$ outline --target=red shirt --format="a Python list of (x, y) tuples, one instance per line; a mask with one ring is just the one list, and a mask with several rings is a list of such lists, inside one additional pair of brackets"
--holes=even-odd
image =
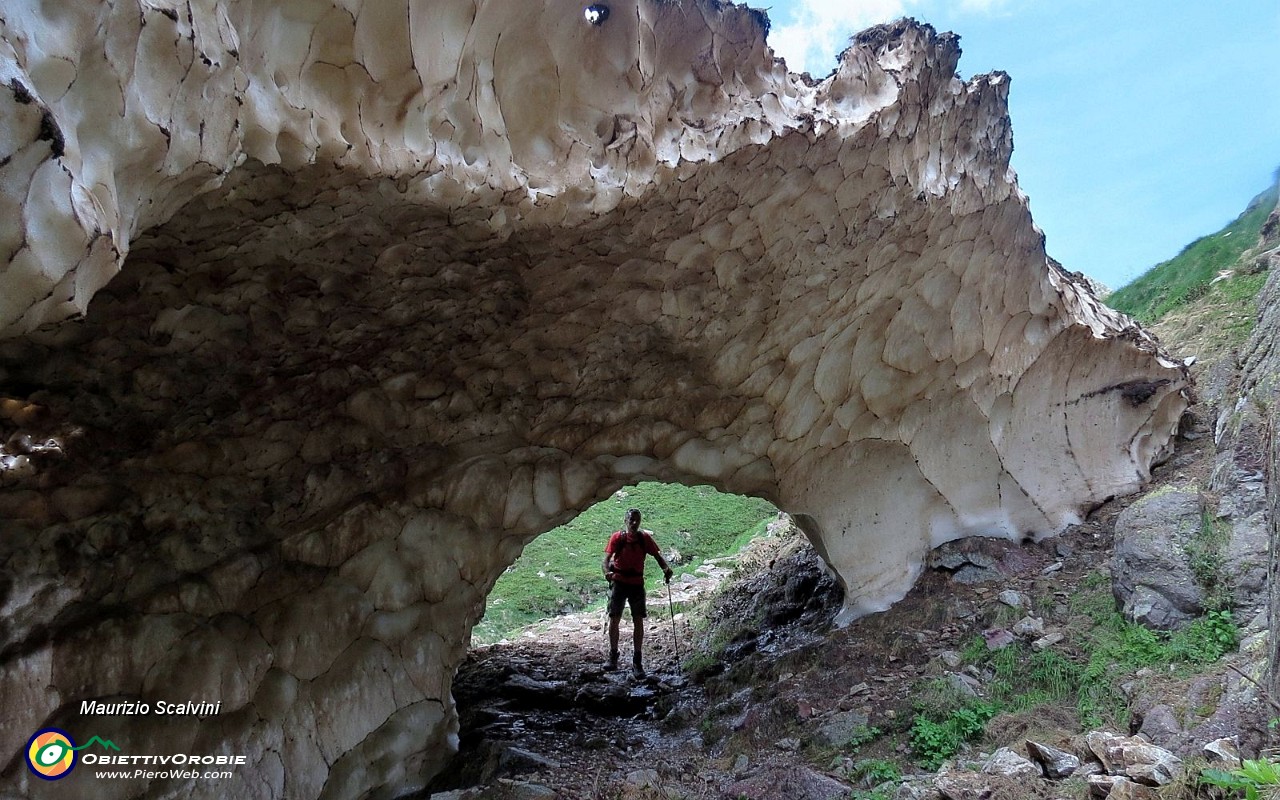
[(646, 555), (660, 556), (660, 550), (650, 532), (642, 530), (635, 541), (629, 540), (626, 531), (615, 531), (611, 536), (605, 548), (605, 553), (612, 556), (612, 560), (616, 582), (625, 584), (640, 585), (644, 583), (643, 572)]

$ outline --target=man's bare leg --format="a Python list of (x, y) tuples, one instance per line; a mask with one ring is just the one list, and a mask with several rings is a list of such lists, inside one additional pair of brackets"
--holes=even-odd
[(633, 633), (634, 645), (633, 668), (638, 677), (643, 674), (642, 665), (642, 652), (644, 633), (644, 618), (640, 617), (633, 617), (634, 627), (634, 635)]
[(616, 669), (618, 661), (619, 653), (618, 647), (619, 643), (619, 627), (621, 615), (615, 617), (611, 616), (609, 620), (608, 632), (610, 645), (610, 653), (609, 664), (611, 669)]

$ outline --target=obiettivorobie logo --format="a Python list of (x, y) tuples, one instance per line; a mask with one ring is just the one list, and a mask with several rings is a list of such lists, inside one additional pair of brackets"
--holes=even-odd
[(76, 753), (97, 743), (106, 749), (118, 751), (121, 749), (111, 741), (94, 736), (84, 745), (76, 746), (68, 733), (57, 728), (45, 728), (36, 732), (29, 741), (26, 753), (26, 759), (29, 769), (39, 778), (51, 781), (61, 779), (70, 773), (76, 764)]

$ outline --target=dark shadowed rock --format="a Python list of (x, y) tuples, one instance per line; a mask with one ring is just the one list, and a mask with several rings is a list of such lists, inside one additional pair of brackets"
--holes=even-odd
[(805, 767), (797, 766), (772, 768), (744, 780), (733, 783), (723, 789), (721, 795), (729, 800), (775, 800), (782, 797), (791, 800), (845, 800), (851, 791), (849, 786)]
[(1152, 708), (1144, 715), (1138, 733), (1146, 737), (1154, 744), (1163, 745), (1171, 741), (1182, 729), (1172, 707), (1162, 704)]
[(1028, 739), (1026, 743), (1026, 748), (1031, 759), (1039, 764), (1045, 776), (1054, 780), (1060, 780), (1070, 776), (1078, 770), (1081, 764), (1079, 757), (1072, 753), (1041, 743)]

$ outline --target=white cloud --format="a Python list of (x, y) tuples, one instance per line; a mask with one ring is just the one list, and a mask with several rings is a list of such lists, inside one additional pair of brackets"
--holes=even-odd
[(769, 42), (775, 53), (785, 59), (790, 70), (794, 72), (809, 71), (817, 76), (825, 75), (835, 64), (835, 56), (846, 47), (850, 36), (867, 27), (903, 16), (906, 12), (907, 0), (800, 0), (792, 6), (791, 18), (784, 24), (774, 26), (769, 36)]
[[(816, 76), (823, 76), (835, 67), (835, 57), (846, 47), (851, 36), (868, 27), (920, 12), (921, 7), (930, 7), (930, 0), (780, 0), (771, 16), (774, 24), (768, 42), (777, 55), (785, 59), (790, 70), (794, 72), (808, 71)], [(959, 0), (959, 9), (963, 12), (979, 14), (997, 13), (1010, 5), (1010, 0)]]

